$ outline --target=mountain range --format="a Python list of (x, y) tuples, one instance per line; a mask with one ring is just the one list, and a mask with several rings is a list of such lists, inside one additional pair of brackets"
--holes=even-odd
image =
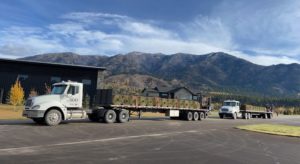
[(268, 66), (264, 66), (258, 65), (222, 52), (211, 53), (202, 55), (198, 55), (179, 53), (171, 55), (167, 55), (159, 53), (154, 54), (138, 52), (133, 52), (126, 54), (120, 54), (112, 56), (90, 55), (80, 55), (69, 52), (63, 53), (53, 53), (31, 56), (21, 59), (26, 60), (47, 62), (82, 65), (107, 67), (106, 78), (106, 82), (121, 82), (128, 81), (132, 86), (139, 87), (153, 87), (158, 85), (165, 86), (186, 86), (197, 92), (202, 91), (218, 92), (220, 93), (227, 92), (243, 94), (248, 94), (268, 96), (289, 96), (296, 97), (300, 92), (300, 64), (283, 64)]

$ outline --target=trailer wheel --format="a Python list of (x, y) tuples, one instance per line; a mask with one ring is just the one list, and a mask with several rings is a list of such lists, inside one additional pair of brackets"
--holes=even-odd
[(248, 119), (251, 119), (252, 117), (251, 113), (248, 113), (247, 117), (248, 115)]
[(193, 115), (193, 119), (194, 121), (198, 121), (199, 119), (199, 113), (198, 112), (194, 112)]
[(33, 121), (38, 124), (44, 124), (45, 122), (44, 118), (32, 118)]
[(202, 112), (201, 111), (199, 115), (200, 115), (199, 119), (200, 117), (200, 121), (201, 121), (205, 119), (205, 114)]
[(121, 110), (117, 112), (117, 121), (120, 123), (124, 123), (129, 121), (129, 112), (126, 110)]
[(185, 116), (187, 117), (185, 118), (188, 122), (189, 121), (193, 120), (193, 113), (191, 111), (187, 111), (189, 112), (186, 112)]
[(52, 110), (48, 111), (45, 117), (45, 123), (50, 126), (53, 126), (57, 125), (61, 122), (62, 118), (61, 112), (55, 109), (50, 109)]
[(116, 114), (114, 110), (107, 110), (105, 113), (104, 117), (104, 121), (107, 123), (114, 123), (116, 120)]
[(206, 113), (204, 115), (206, 120), (208, 117), (208, 112), (204, 112)]
[(243, 116), (244, 119), (249, 119), (248, 113), (244, 113)]

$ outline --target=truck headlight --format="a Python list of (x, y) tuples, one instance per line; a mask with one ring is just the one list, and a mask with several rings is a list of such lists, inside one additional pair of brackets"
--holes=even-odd
[(38, 110), (40, 107), (40, 105), (36, 105), (32, 107), (32, 110)]

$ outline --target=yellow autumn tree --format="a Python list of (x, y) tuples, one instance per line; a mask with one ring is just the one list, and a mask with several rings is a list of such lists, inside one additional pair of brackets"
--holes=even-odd
[(24, 101), (24, 91), (19, 80), (16, 80), (16, 81), (12, 86), (9, 93), (9, 104), (10, 104), (16, 107), (18, 105), (22, 105)]

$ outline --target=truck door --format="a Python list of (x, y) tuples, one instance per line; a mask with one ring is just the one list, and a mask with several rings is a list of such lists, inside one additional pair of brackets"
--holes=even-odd
[(80, 107), (79, 101), (80, 97), (78, 96), (80, 96), (79, 91), (79, 87), (80, 86), (70, 85), (68, 89), (66, 99), (66, 103), (65, 105), (69, 108), (76, 108)]

